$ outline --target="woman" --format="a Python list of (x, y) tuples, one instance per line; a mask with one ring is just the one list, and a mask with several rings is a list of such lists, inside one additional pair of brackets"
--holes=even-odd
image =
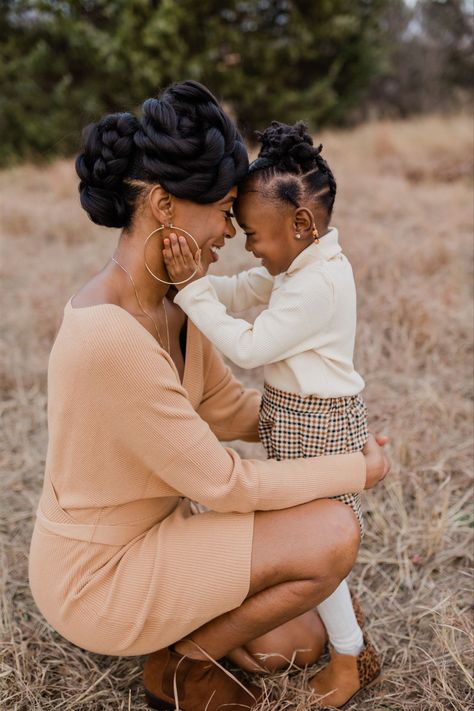
[[(95, 223), (124, 229), (112, 258), (66, 305), (63, 321), (51, 353), (48, 376), (49, 443), (44, 486), (30, 550), (30, 585), (40, 611), (65, 638), (96, 653), (123, 655), (152, 653), (145, 666), (145, 685), (149, 704), (160, 709), (174, 708), (176, 691), (183, 711), (251, 708), (260, 695), (257, 687), (244, 687), (210, 661), (228, 655), (261, 669), (254, 655), (265, 650), (291, 657), (294, 648), (310, 649), (297, 657), (298, 664), (315, 661), (324, 643), (324, 633), (312, 608), (329, 595), (352, 568), (357, 552), (360, 532), (353, 512), (343, 504), (323, 497), (363, 490), (383, 478), (389, 467), (373, 439), (364, 457), (361, 453), (281, 461), (242, 460), (235, 451), (222, 447), (217, 440), (257, 440), (259, 393), (241, 388), (212, 347), (174, 304), (162, 258), (163, 237), (179, 229), (207, 269), (225, 238), (235, 236), (229, 213), (237, 193), (235, 185), (248, 170), (246, 150), (232, 122), (206, 88), (190, 81), (168, 88), (159, 99), (146, 100), (140, 122), (130, 114), (109, 115), (86, 131), (83, 152), (77, 160), (82, 205)], [(212, 511), (193, 516), (190, 499), (208, 506)]]

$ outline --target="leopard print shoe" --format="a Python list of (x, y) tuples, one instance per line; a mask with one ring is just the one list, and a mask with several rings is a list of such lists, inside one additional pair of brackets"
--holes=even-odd
[(335, 650), (331, 648), (329, 664), (309, 680), (309, 685), (318, 697), (313, 703), (312, 709), (328, 709), (341, 708), (362, 689), (366, 687), (380, 675), (381, 663), (380, 657), (365, 633), (364, 638), (364, 648), (357, 657), (349, 655), (338, 654)]

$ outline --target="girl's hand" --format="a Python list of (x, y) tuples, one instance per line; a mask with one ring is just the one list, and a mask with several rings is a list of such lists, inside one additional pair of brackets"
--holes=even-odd
[(363, 449), (363, 453), (365, 457), (366, 465), (366, 480), (365, 489), (371, 488), (384, 479), (390, 470), (390, 464), (384, 452), (383, 448), (389, 441), (389, 437), (379, 436), (375, 437), (370, 433), (367, 442)]
[(204, 276), (205, 272), (201, 264), (201, 253), (199, 249), (194, 257), (191, 252), (184, 236), (178, 236), (172, 232), (169, 237), (164, 239), (163, 259), (171, 281), (173, 281), (178, 291), (191, 282)]

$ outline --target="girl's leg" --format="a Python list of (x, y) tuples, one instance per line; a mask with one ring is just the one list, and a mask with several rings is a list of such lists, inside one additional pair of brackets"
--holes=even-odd
[(318, 605), (317, 609), (325, 626), (328, 633), (329, 640), (336, 651), (340, 654), (357, 656), (362, 650), (364, 646), (363, 632), (357, 621), (354, 610), (347, 582), (344, 580), (331, 595)]
[(317, 500), (303, 505), (278, 511), (256, 512), (255, 516), (250, 587), (248, 596), (241, 606), (214, 619), (174, 645), (178, 652), (196, 658), (205, 658), (193, 643), (194, 641), (216, 659), (254, 640), (310, 610), (331, 594), (350, 571), (356, 559), (360, 538), (359, 526), (350, 508), (339, 502), (331, 500)]

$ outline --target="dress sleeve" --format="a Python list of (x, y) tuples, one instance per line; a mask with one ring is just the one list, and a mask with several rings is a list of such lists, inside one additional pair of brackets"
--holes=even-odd
[(204, 390), (202, 399), (197, 411), (198, 415), (207, 422), (213, 432), (219, 440), (242, 440), (252, 442), (259, 441), (258, 426), (259, 411), (261, 395), (257, 389), (246, 389), (234, 376), (230, 368), (226, 366), (222, 358), (211, 343), (203, 338), (204, 354)]
[(264, 304), (268, 304), (273, 287), (274, 279), (265, 267), (259, 267), (246, 271), (242, 272), (233, 276), (208, 276), (207, 278), (214, 289), (218, 299), (231, 313), (238, 313), (246, 310), (252, 307)]
[(279, 293), (277, 303), (266, 309), (256, 318), (253, 324), (243, 319), (230, 316), (225, 307), (218, 299), (215, 291), (207, 276), (189, 284), (176, 294), (175, 301), (187, 314), (200, 330), (225, 355), (240, 367), (250, 369), (282, 360), (317, 346), (317, 337), (333, 316), (335, 301), (333, 284), (325, 273), (321, 270), (314, 271), (310, 289), (304, 277), (295, 277), (284, 286)]
[(94, 364), (93, 394), (114, 430), (114, 435), (140, 467), (167, 483), (175, 492), (220, 512), (245, 512), (270, 509), (282, 509), (318, 498), (359, 491), (365, 487), (365, 458), (359, 453), (277, 461), (271, 460), (243, 459), (233, 450), (222, 446), (209, 426), (192, 407), (185, 390), (178, 380), (170, 358), (151, 336), (144, 338), (139, 325), (130, 325), (129, 332), (120, 336), (106, 323), (100, 333), (100, 343), (94, 344), (93, 352), (100, 358), (99, 365)]

